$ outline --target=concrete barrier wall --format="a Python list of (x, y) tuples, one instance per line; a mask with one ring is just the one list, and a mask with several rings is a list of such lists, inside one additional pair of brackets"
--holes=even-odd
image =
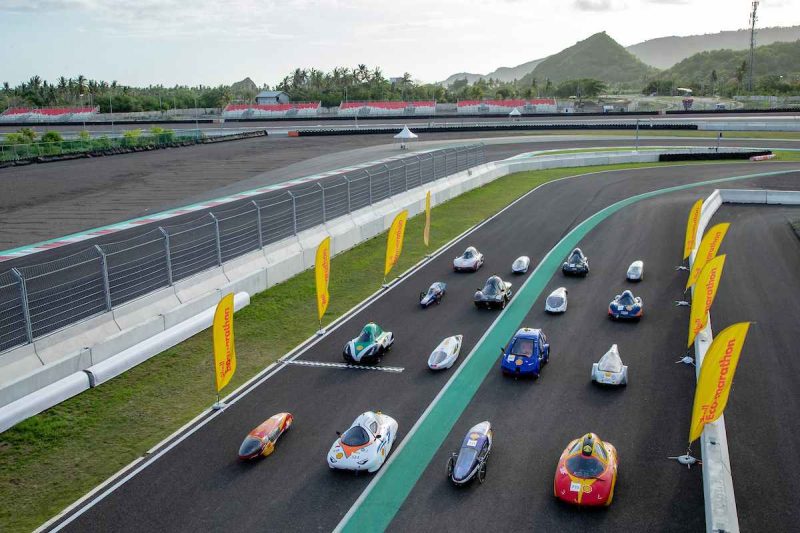
[(660, 151), (633, 152), (626, 151), (619, 153), (564, 154), (542, 157), (515, 159), (485, 164), (448, 176), (308, 230), (231, 261), (222, 267), (209, 270), (116, 308), (112, 311), (52, 334), (37, 341), (33, 350), (27, 345), (0, 356), (0, 408), (45, 386), (101, 363), (130, 348), (191, 319), (217, 303), (221, 295), (231, 292), (258, 293), (312, 267), (317, 244), (326, 236), (332, 236), (332, 254), (336, 255), (387, 230), (398, 210), (408, 209), (411, 217), (423, 211), (425, 194), (430, 189), (434, 206), (510, 173), (531, 170), (638, 162), (656, 162)]

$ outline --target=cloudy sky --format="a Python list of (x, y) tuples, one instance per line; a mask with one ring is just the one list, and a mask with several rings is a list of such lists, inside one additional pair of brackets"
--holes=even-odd
[[(37, 74), (52, 81), (60, 75), (119, 81), (126, 85), (231, 83), (249, 76), (258, 84), (274, 84), (296, 67), (313, 67), (326, 70), (338, 65), (381, 66), (386, 76), (398, 76), (408, 70), (416, 80), (438, 81), (453, 73), (464, 71), (486, 73), (500, 66), (512, 66), (551, 54), (602, 30), (625, 46), (660, 36), (710, 33), (747, 27), (751, 0), (227, 0), (0, 0), (0, 80), (15, 84)], [(759, 27), (800, 24), (800, 0), (763, 0), (759, 8)]]

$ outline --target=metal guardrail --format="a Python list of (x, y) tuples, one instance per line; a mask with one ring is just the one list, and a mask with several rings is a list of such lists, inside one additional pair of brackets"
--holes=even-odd
[(210, 211), (191, 221), (177, 225), (159, 227), (118, 242), (96, 245), (69, 256), (36, 265), (21, 267), (0, 273), (0, 351), (33, 342), (37, 338), (79, 321), (109, 311), (115, 307), (257, 249), (426, 183), (484, 163), (484, 149), (482, 143), (413, 155), (406, 158), (326, 177), (322, 179), (267, 193), (227, 209)]

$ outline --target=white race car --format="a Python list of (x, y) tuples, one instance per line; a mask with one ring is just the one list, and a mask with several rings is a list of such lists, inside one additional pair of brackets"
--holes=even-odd
[(484, 257), (482, 253), (478, 252), (475, 247), (469, 246), (462, 255), (454, 259), (453, 263), (453, 267), (456, 272), (463, 271), (476, 271), (484, 264)]
[(643, 261), (638, 260), (631, 263), (627, 271), (626, 275), (627, 281), (641, 281), (643, 278)]
[(598, 362), (593, 364), (592, 369), (592, 380), (598, 384), (627, 386), (628, 376), (628, 367), (622, 363), (616, 343), (601, 357)]
[(398, 423), (391, 417), (380, 412), (367, 411), (357, 417), (349, 429), (339, 436), (333, 444), (327, 456), (328, 465), (332, 469), (375, 472), (383, 465), (390, 452), (397, 435)]
[(522, 274), (527, 273), (530, 265), (530, 258), (527, 256), (519, 256), (512, 264), (512, 273), (517, 274)]
[(428, 361), (429, 368), (433, 370), (447, 369), (452, 367), (459, 355), (462, 343), (463, 335), (456, 335), (444, 339), (431, 354)]
[(545, 311), (549, 313), (562, 313), (566, 312), (568, 303), (568, 290), (564, 287), (559, 287), (552, 292), (547, 298), (545, 302)]

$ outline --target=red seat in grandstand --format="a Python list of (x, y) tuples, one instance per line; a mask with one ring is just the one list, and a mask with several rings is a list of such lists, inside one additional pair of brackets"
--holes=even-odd
[(9, 108), (5, 110), (2, 114), (4, 116), (27, 114), (33, 111), (33, 109), (25, 107), (19, 107), (17, 108)]

